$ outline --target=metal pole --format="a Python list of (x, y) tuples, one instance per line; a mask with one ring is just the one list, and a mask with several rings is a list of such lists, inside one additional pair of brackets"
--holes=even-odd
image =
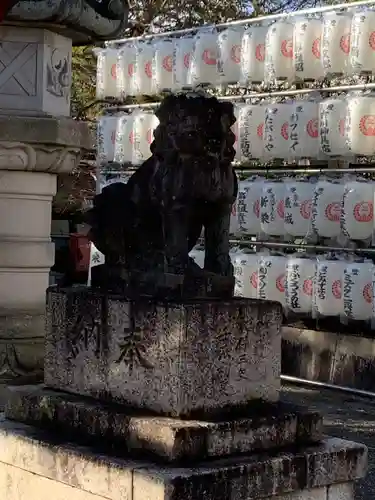
[(273, 168), (267, 169), (267, 167), (259, 168), (246, 167), (237, 166), (234, 168), (239, 171), (242, 171), (247, 174), (262, 175), (311, 175), (325, 173), (337, 174), (348, 173), (356, 174), (371, 173), (375, 173), (375, 167), (360, 167), (358, 168), (354, 166), (351, 168), (331, 168), (327, 167), (317, 168), (317, 167), (301, 169), (300, 168), (292, 169), (294, 168), (284, 169), (283, 167), (279, 168)]
[(300, 14), (301, 16), (332, 11), (335, 10), (346, 10), (363, 6), (374, 5), (375, 1), (373, 0), (364, 0), (362, 1), (325, 6), (306, 9), (293, 12), (284, 12), (276, 14), (246, 18), (236, 20), (214, 25), (210, 24), (167, 32), (161, 32), (134, 37), (132, 37), (106, 42), (106, 46), (110, 47), (114, 45), (123, 44), (131, 41), (142, 40), (146, 40), (163, 37), (184, 35), (195, 32), (200, 29), (214, 27), (219, 28), (224, 28), (232, 26), (239, 26), (247, 24), (259, 23), (265, 21), (283, 19), (289, 17), (293, 17)]
[[(365, 84), (359, 84), (340, 86), (317, 88), (293, 89), (255, 93), (217, 97), (219, 100), (226, 101), (242, 101), (252, 99), (261, 99), (273, 97), (285, 97), (305, 95), (313, 93), (330, 93), (341, 92), (375, 90), (375, 83), (369, 83)], [(133, 104), (116, 106), (112, 108), (108, 108), (103, 112), (112, 113), (132, 109), (141, 109), (155, 108), (160, 105), (160, 102), (148, 102), (150, 103), (138, 104)]]
[(371, 397), (371, 398), (375, 397), (375, 393), (369, 391), (352, 388), (345, 386), (334, 385), (329, 383), (319, 382), (286, 375), (281, 375), (280, 377), (282, 381), (288, 382), (294, 384), (304, 385), (311, 386), (317, 388), (321, 388), (338, 391), (359, 396), (366, 397)]
[(251, 240), (246, 240), (238, 238), (230, 239), (230, 244), (250, 247), (248, 246), (262, 247), (286, 249), (301, 249), (314, 251), (333, 252), (343, 252), (363, 254), (375, 254), (375, 248), (357, 248), (335, 247), (318, 245), (308, 244), (287, 243), (279, 242)]

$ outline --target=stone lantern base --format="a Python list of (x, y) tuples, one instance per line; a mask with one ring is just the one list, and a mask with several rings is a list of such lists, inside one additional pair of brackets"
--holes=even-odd
[(0, 383), (18, 377), (26, 380), (42, 370), (43, 362), (45, 292), (49, 283), (49, 271), (54, 262), (54, 247), (50, 237), (52, 200), (56, 192), (57, 177), (58, 173), (69, 172), (78, 165), (82, 148), (91, 148), (89, 132), (85, 124), (79, 123), (67, 118), (11, 116), (0, 115), (0, 317)]

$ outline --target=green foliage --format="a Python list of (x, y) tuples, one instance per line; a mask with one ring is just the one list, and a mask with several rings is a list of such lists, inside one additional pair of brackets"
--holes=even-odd
[(72, 85), (71, 112), (73, 117), (79, 117), (87, 120), (94, 119), (97, 113), (97, 109), (91, 108), (85, 109), (89, 104), (95, 100), (96, 72), (96, 59), (93, 53), (93, 47), (73, 47), (72, 68)]

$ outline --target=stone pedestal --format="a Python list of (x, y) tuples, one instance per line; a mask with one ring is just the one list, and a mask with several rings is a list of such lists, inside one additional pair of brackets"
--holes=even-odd
[(231, 412), (233, 405), (241, 407), (256, 399), (277, 401), (280, 385), (280, 328), (282, 313), (280, 306), (260, 301), (249, 301), (245, 299), (232, 299), (226, 302), (211, 302), (205, 299), (182, 302), (158, 302), (141, 299), (134, 303), (120, 297), (101, 295), (86, 288), (80, 289), (56, 290), (52, 286), (47, 295), (47, 315), (45, 381), (49, 387), (98, 398), (104, 397), (135, 408), (145, 408), (169, 416), (186, 416), (222, 413), (228, 405)]
[(88, 290), (61, 290), (54, 288), (48, 291), (45, 386), (12, 388), (5, 413), (7, 419), (0, 423), (0, 483), (5, 500), (46, 499), (46, 491), (56, 499), (165, 500), (245, 500), (254, 499), (293, 500), (353, 500), (353, 482), (363, 477), (367, 466), (367, 449), (363, 445), (323, 436), (321, 417), (315, 412), (278, 402), (281, 313), (280, 304), (244, 299), (234, 299), (222, 302), (205, 299), (165, 303), (139, 299), (134, 303)]
[(54, 247), (50, 237), (52, 199), (56, 192), (57, 174), (70, 172), (78, 165), (82, 150), (91, 149), (93, 145), (87, 126), (70, 119), (71, 40), (45, 29), (0, 25), (0, 211), (2, 215), (0, 219), (0, 383), (17, 378), (33, 378), (43, 370), (44, 314), (45, 294), (49, 281), (49, 271), (54, 262)]

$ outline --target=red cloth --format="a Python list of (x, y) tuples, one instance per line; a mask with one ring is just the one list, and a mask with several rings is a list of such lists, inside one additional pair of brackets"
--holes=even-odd
[(10, 10), (17, 2), (19, 0), (0, 0), (0, 21), (1, 23), (4, 19), (6, 15)]

